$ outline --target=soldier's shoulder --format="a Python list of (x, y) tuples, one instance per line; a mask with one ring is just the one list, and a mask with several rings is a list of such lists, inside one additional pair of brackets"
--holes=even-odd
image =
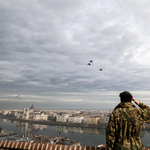
[(126, 114), (139, 113), (139, 109), (135, 107), (131, 107), (129, 108), (118, 108), (114, 110), (113, 109), (112, 115), (117, 116), (124, 113), (124, 114), (128, 115)]
[(121, 108), (116, 108), (118, 109), (113, 110), (112, 114), (115, 115), (119, 113), (122, 113), (123, 109)]

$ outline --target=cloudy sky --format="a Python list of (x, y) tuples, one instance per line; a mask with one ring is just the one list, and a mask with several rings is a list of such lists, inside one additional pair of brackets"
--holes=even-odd
[[(110, 109), (115, 107), (119, 102), (119, 93), (125, 90), (130, 91), (136, 99), (150, 105), (150, 40), (150, 1), (148, 0), (75, 0), (0, 0), (0, 89), (0, 109), (11, 109), (29, 107), (33, 104), (36, 109)], [(87, 65), (91, 59), (92, 61), (91, 65)]]

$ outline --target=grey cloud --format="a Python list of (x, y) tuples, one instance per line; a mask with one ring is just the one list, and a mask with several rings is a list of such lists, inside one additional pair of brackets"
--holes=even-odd
[(63, 15), (64, 17), (68, 17), (70, 15), (74, 14), (74, 10), (75, 11), (79, 10), (82, 5), (81, 1), (77, 0), (73, 0), (71, 1), (67, 0), (63, 0), (60, 2), (59, 0), (53, 1), (45, 1), (43, 4), (43, 1), (39, 0), (38, 2), (47, 9), (49, 9), (55, 13), (56, 14), (60, 16)]
[[(148, 42), (149, 35), (144, 28), (144, 23), (148, 29), (147, 23), (149, 22), (148, 18), (149, 14), (141, 10), (135, 8), (134, 4), (143, 7), (147, 4), (141, 1), (137, 4), (133, 1), (112, 1), (90, 1), (80, 0), (45, 1), (37, 0), (31, 2), (27, 0), (19, 1), (11, 0), (13, 1), (1, 1), (0, 9), (3, 15), (0, 16), (0, 85), (1, 101), (9, 100), (18, 101), (21, 107), (21, 100), (24, 105), (37, 99), (39, 104), (43, 100), (43, 107), (46, 107), (46, 103), (59, 108), (67, 108), (65, 107), (73, 108), (73, 106), (83, 108), (84, 105), (87, 108), (96, 106), (94, 102), (107, 100), (113, 103), (119, 97), (113, 97), (113, 93), (107, 96), (107, 92), (115, 91), (116, 94), (123, 90), (140, 91), (141, 89), (145, 90), (149, 90), (149, 70), (144, 66), (138, 64), (142, 63), (135, 59), (135, 52), (139, 53), (138, 49), (144, 49), (143, 42), (143, 36)], [(107, 91), (104, 95), (94, 95), (93, 92)], [(70, 100), (69, 103), (58, 103), (62, 100)], [(89, 66), (86, 64), (92, 59), (93, 63)], [(11, 102), (7, 102), (7, 106), (11, 106)], [(104, 71), (99, 71), (100, 67)], [(9, 96), (9, 94), (19, 96)], [(101, 106), (106, 107), (105, 103)], [(144, 14), (145, 18), (141, 19)], [(148, 52), (146, 48), (145, 53)], [(140, 16), (138, 14), (142, 12)], [(144, 53), (142, 57), (144, 58)]]

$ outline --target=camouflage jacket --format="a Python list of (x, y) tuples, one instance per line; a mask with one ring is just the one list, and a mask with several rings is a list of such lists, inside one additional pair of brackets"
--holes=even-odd
[(139, 134), (140, 136), (140, 132), (144, 123), (149, 122), (150, 122), (150, 107), (140, 102), (139, 105), (140, 108), (137, 108), (136, 106), (129, 102), (125, 102), (118, 104), (114, 110), (113, 111), (110, 117), (106, 131), (106, 141), (107, 149), (110, 150), (143, 150), (143, 146)]

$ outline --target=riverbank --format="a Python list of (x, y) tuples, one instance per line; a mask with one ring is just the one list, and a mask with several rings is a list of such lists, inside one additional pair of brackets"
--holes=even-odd
[(105, 123), (101, 124), (91, 124), (77, 123), (60, 122), (56, 122), (53, 120), (31, 120), (19, 119), (12, 117), (2, 117), (1, 115), (1, 118), (3, 118), (13, 121), (17, 121), (30, 123), (37, 124), (47, 125), (54, 126), (62, 126), (75, 127), (90, 128), (105, 128), (107, 127), (107, 123), (103, 124)]
[[(47, 125), (52, 126), (62, 126), (75, 127), (90, 128), (99, 128), (103, 129), (102, 128), (106, 129), (107, 127), (107, 123), (95, 124), (91, 124), (77, 123), (61, 122), (57, 122), (53, 120), (31, 120), (19, 119), (12, 117), (8, 117), (0, 116), (2, 118), (3, 118), (13, 121), (17, 121), (30, 123), (35, 124)], [(150, 130), (150, 124), (144, 124), (142, 130), (146, 130), (144, 129)]]

